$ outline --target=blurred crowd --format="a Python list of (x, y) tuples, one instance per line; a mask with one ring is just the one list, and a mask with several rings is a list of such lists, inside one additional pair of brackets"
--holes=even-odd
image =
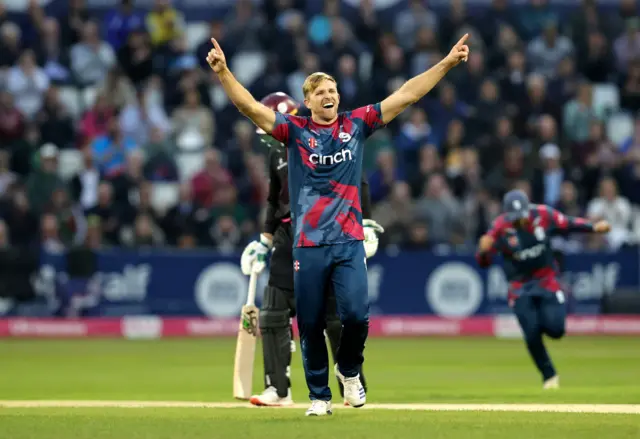
[(105, 14), (93, 15), (81, 0), (70, 0), (65, 16), (50, 16), (33, 0), (25, 14), (10, 13), (0, 6), (0, 246), (39, 246), (57, 252), (74, 245), (144, 247), (151, 246), (206, 247), (232, 252), (242, 248), (259, 231), (267, 192), (266, 148), (255, 135), (255, 128), (232, 106), (204, 60), (213, 36), (220, 42), (232, 70), (257, 98), (281, 90), (302, 101), (301, 86), (307, 74), (322, 69), (338, 78), (342, 110), (383, 100), (406, 80), (436, 64), (464, 32), (470, 32), (470, 61), (451, 72), (433, 92), (368, 141), (363, 165), (369, 178), (375, 218), (386, 230), (380, 244), (387, 248), (418, 248), (446, 251), (469, 251), (499, 211), (503, 192), (518, 187), (529, 193), (533, 201), (554, 206), (568, 214), (608, 219), (614, 230), (607, 238), (563, 237), (557, 244), (567, 251), (611, 249), (640, 244), (640, 21), (636, 1), (622, 0), (616, 9), (602, 10), (587, 0), (562, 15), (544, 0), (511, 7), (507, 0), (494, 0), (484, 11), (469, 13), (463, 1), (452, 0), (445, 10), (431, 10), (427, 0), (409, 0), (404, 9), (390, 13), (376, 9), (372, 0), (360, 0), (358, 10), (347, 19), (340, 0), (324, 0), (321, 13), (305, 14), (305, 0), (238, 0), (223, 19), (206, 22), (187, 22), (168, 0), (155, 0), (150, 11), (137, 11), (129, 0)]

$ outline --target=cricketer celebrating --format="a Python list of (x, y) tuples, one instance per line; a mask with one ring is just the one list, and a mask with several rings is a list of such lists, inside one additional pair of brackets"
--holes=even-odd
[(309, 75), (303, 85), (304, 102), (311, 112), (311, 117), (300, 117), (275, 111), (257, 101), (234, 77), (227, 66), (223, 51), (215, 39), (207, 60), (230, 99), (242, 113), (253, 121), (257, 126), (287, 147), (288, 161), (288, 180), (292, 224), (294, 229), (294, 293), (305, 376), (312, 405), (306, 412), (306, 416), (322, 416), (331, 414), (331, 391), (328, 384), (328, 354), (324, 336), (325, 318), (325, 286), (332, 283), (342, 327), (335, 372), (344, 386), (344, 397), (352, 407), (362, 407), (366, 402), (366, 393), (359, 377), (365, 343), (368, 335), (369, 315), (365, 251), (362, 243), (364, 236), (360, 198), (360, 187), (364, 141), (374, 132), (391, 121), (403, 111), (426, 95), (453, 67), (469, 58), (466, 33), (444, 59), (427, 71), (409, 80), (382, 102), (339, 114), (340, 97), (335, 79), (329, 75), (319, 72)]
[[(260, 406), (279, 406), (292, 404), (290, 385), (290, 368), (292, 347), (291, 318), (296, 316), (293, 286), (294, 273), (292, 252), (293, 244), (289, 199), (287, 151), (282, 144), (258, 128), (257, 131), (263, 142), (269, 146), (268, 166), (269, 170), (269, 190), (267, 200), (267, 209), (263, 232), (258, 240), (251, 242), (244, 251), (241, 258), (241, 266), (244, 274), (249, 275), (253, 272), (260, 273), (264, 268), (270, 253), (269, 280), (263, 298), (259, 321), (262, 337), (265, 389), (261, 394), (251, 396), (250, 403)], [(336, 360), (342, 326), (336, 308), (335, 294), (328, 290), (327, 296), (326, 332), (334, 360)], [(301, 105), (284, 92), (275, 92), (262, 99), (261, 103), (273, 110), (286, 114), (296, 115)], [(364, 242), (366, 258), (373, 256), (378, 248), (378, 238), (376, 233), (383, 233), (383, 228), (370, 219), (363, 220), (365, 238)], [(367, 181), (363, 174), (361, 195), (363, 218), (370, 218), (371, 214), (370, 199)], [(361, 370), (360, 378), (365, 389), (367, 384)], [(339, 382), (342, 396), (344, 396), (343, 386)]]
[(490, 230), (480, 238), (476, 259), (481, 266), (488, 267), (492, 261), (492, 256), (499, 254), (503, 255), (505, 273), (509, 282), (509, 302), (513, 309), (523, 332), (527, 348), (543, 379), (543, 389), (559, 388), (559, 378), (543, 343), (542, 334), (558, 340), (565, 334), (566, 307), (564, 294), (557, 278), (558, 274), (549, 238), (556, 234), (576, 232), (607, 233), (611, 228), (605, 220), (593, 224), (585, 219), (566, 216), (549, 206), (532, 204), (524, 192), (515, 189), (505, 195), (503, 201), (503, 214), (496, 218)]

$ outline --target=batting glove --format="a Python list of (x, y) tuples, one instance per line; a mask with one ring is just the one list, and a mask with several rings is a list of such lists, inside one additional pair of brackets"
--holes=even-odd
[(367, 258), (372, 257), (376, 252), (378, 248), (379, 243), (377, 233), (384, 233), (383, 227), (373, 220), (369, 219), (363, 219), (364, 233), (365, 238), (364, 243), (365, 253)]
[(252, 272), (259, 273), (264, 270), (269, 252), (272, 247), (272, 240), (267, 238), (263, 235), (261, 235), (259, 240), (251, 241), (244, 250), (241, 257), (241, 269), (243, 274), (247, 275), (251, 275)]

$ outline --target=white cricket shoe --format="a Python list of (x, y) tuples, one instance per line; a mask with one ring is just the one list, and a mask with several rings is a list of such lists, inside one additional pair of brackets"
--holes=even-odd
[(548, 389), (559, 389), (560, 385), (559, 384), (559, 377), (560, 376), (556, 375), (546, 380), (543, 385), (543, 389), (547, 390)]
[(305, 416), (323, 416), (332, 415), (331, 401), (313, 400), (310, 408), (306, 411)]
[(257, 406), (266, 406), (275, 407), (288, 405), (292, 405), (293, 401), (291, 395), (291, 389), (288, 389), (287, 396), (283, 398), (278, 396), (276, 389), (272, 385), (271, 387), (266, 388), (262, 394), (257, 395), (253, 395), (250, 399), (250, 403)]
[(355, 408), (358, 408), (364, 406), (366, 402), (366, 393), (364, 388), (361, 383), (359, 374), (354, 377), (348, 378), (341, 374), (336, 363), (334, 369), (336, 377), (340, 380), (344, 387), (344, 393), (345, 405), (349, 405)]

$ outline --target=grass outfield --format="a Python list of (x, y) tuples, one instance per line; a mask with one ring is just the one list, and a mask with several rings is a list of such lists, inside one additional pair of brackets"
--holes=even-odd
[[(31, 438), (89, 439), (112, 438), (254, 438), (272, 434), (278, 438), (310, 437), (308, 422), (321, 422), (322, 436), (334, 434), (345, 439), (357, 438), (378, 439), (417, 437), (465, 439), (516, 436), (520, 438), (640, 438), (640, 415), (560, 413), (466, 412), (439, 412), (420, 410), (362, 410), (338, 408), (329, 419), (309, 419), (302, 416), (303, 409), (185, 408), (42, 408), (0, 408), (0, 436), (14, 439)], [(411, 403), (442, 404), (547, 404), (550, 409), (558, 404), (640, 404), (640, 341), (636, 338), (570, 338), (548, 344), (560, 374), (562, 389), (543, 393), (539, 378), (521, 341), (483, 338), (424, 339), (371, 339), (367, 344), (365, 370), (370, 385), (368, 401), (372, 404)], [(110, 340), (55, 341), (13, 340), (0, 342), (0, 400), (183, 401), (233, 402), (231, 381), (235, 340), (229, 339), (192, 340), (130, 341)], [(293, 392), (296, 403), (306, 403), (307, 393), (302, 374), (300, 352), (295, 352), (293, 363)], [(254, 380), (256, 391), (261, 388), (261, 361), (258, 355)], [(337, 385), (332, 377), (331, 386), (337, 396)]]

